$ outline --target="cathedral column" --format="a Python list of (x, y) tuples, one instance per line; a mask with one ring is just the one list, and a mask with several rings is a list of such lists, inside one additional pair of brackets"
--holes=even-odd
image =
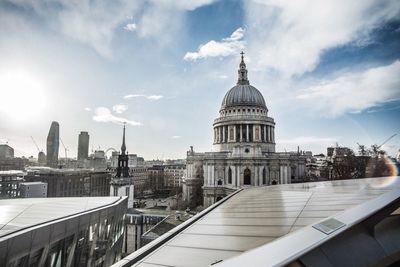
[(214, 165), (211, 165), (211, 170), (212, 184), (215, 185), (215, 169)]
[(225, 127), (227, 126), (222, 126), (222, 142), (225, 143), (226, 136), (225, 135)]
[(249, 126), (250, 125), (246, 124), (246, 142), (249, 142)]
[(242, 124), (240, 124), (240, 142), (243, 142), (243, 137)]
[(235, 142), (236, 142), (236, 125), (233, 125), (234, 129), (234, 135), (232, 140)]
[(236, 186), (236, 179), (235, 181), (236, 177), (236, 166), (233, 165), (231, 166), (230, 167), (232, 171), (232, 185), (235, 186)]
[(270, 125), (269, 127), (268, 125), (268, 141), (271, 142), (272, 142), (271, 129)]
[(267, 142), (267, 133), (266, 132), (267, 128), (264, 124), (263, 126), (264, 130), (264, 142)]
[(271, 127), (272, 137), (272, 142), (275, 143), (275, 138), (274, 127)]
[[(203, 165), (204, 173), (204, 182), (207, 186), (208, 182), (208, 165), (206, 164)], [(192, 174), (191, 178), (194, 178), (193, 175), (194, 174)], [(191, 173), (193, 173), (193, 172), (191, 169)]]
[(258, 186), (259, 175), (257, 174), (259, 174), (258, 171), (258, 166), (254, 166), (254, 181), (253, 185), (256, 186)]
[(239, 166), (235, 166), (235, 186), (238, 187), (240, 186), (240, 171)]

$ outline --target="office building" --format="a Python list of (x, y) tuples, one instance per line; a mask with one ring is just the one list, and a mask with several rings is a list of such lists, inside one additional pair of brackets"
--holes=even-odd
[(59, 143), (59, 126), (58, 122), (54, 121), (53, 121), (50, 128), (47, 139), (47, 166), (52, 167), (57, 167), (58, 163)]
[(87, 132), (81, 131), (78, 138), (78, 153), (77, 157), (78, 161), (80, 160), (84, 160), (88, 159), (89, 143), (89, 136), (88, 132)]
[(126, 198), (114, 197), (92, 197), (88, 198), (41, 198), (4, 200), (0, 201), (0, 213), (3, 221), (0, 230), (0, 266), (110, 266), (121, 258), (125, 228), (126, 204)]

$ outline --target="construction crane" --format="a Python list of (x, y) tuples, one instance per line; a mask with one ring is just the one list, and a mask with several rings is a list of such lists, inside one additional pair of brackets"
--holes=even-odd
[(380, 145), (379, 146), (375, 144), (371, 146), (373, 154), (376, 155), (378, 155), (378, 153), (383, 153), (383, 151), (379, 151), (379, 149), (394, 137), (398, 134), (397, 133), (392, 135), (388, 138)]
[(30, 136), (32, 140), (38, 151), (39, 152), (43, 152), (43, 150), (39, 148), (39, 147), (36, 142), (32, 136)]
[(389, 141), (394, 137), (398, 134), (397, 133), (395, 134), (394, 134), (385, 140), (378, 148), (378, 149), (388, 142)]
[(60, 139), (61, 143), (64, 148), (65, 154), (65, 158), (67, 161), (67, 150), (68, 150), (64, 143), (63, 142), (61, 138)]

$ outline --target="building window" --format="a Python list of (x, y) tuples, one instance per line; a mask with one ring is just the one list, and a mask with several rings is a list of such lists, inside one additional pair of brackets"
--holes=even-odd
[(244, 171), (244, 180), (243, 184), (246, 185), (251, 185), (251, 172), (247, 167)]
[(230, 167), (229, 166), (228, 173), (228, 184), (232, 184), (232, 171)]

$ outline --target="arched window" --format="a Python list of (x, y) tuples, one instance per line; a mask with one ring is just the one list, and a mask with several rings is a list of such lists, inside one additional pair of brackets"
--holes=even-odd
[(228, 184), (232, 184), (232, 171), (230, 167), (229, 166), (228, 173)]
[(244, 179), (243, 184), (246, 185), (251, 185), (251, 172), (247, 167), (244, 171)]
[(262, 174), (262, 179), (264, 186), (267, 182), (266, 181), (266, 169), (264, 166)]
[(218, 179), (217, 184), (218, 185), (222, 185), (222, 179)]

